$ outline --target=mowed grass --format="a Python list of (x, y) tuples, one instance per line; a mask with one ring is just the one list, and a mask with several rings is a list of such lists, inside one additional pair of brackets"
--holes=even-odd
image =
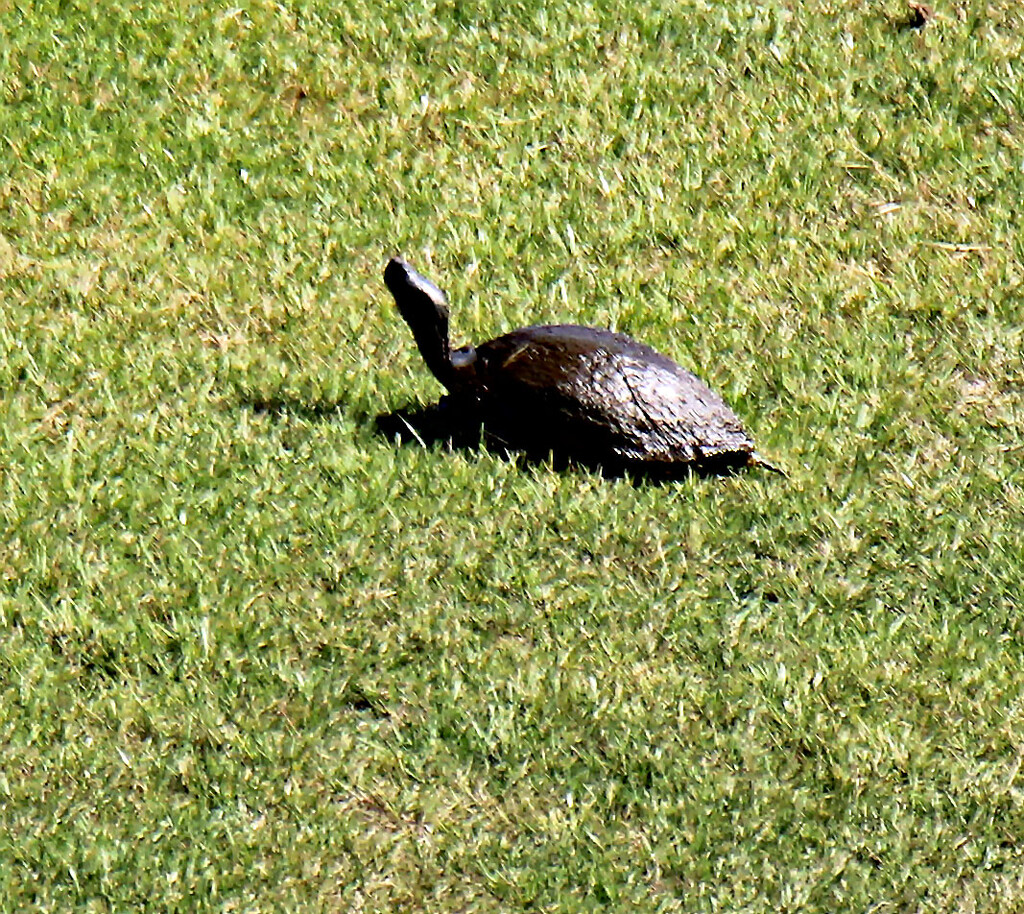
[[(354, 3), (0, 4), (0, 896), (4, 910), (70, 911), (1015, 911), (1024, 907), (1024, 330), (1024, 135), (1024, 16), (1017, 1), (942, 2), (927, 29), (904, 29), (900, 2), (555, 3)], [(623, 329), (692, 367), (727, 397), (788, 480), (762, 472), (649, 486), (505, 459), (493, 453), (400, 445), (373, 433), (376, 414), (439, 396), (379, 279), (385, 259), (398, 250), (451, 293), (455, 338), (478, 341), (527, 323), (577, 322)]]

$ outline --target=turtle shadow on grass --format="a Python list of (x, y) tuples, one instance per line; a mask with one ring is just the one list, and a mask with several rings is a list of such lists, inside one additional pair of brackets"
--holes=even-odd
[(374, 427), (378, 435), (401, 444), (428, 447), (439, 446), (466, 452), (490, 452), (512, 461), (535, 465), (546, 464), (559, 472), (581, 469), (598, 473), (605, 478), (624, 478), (636, 483), (656, 483), (698, 477), (720, 477), (736, 475), (745, 465), (745, 458), (727, 457), (697, 465), (681, 465), (652, 469), (639, 469), (622, 464), (586, 460), (579, 456), (555, 449), (535, 452), (528, 452), (511, 447), (487, 431), (479, 418), (467, 415), (444, 398), (426, 407), (413, 405), (377, 415)]

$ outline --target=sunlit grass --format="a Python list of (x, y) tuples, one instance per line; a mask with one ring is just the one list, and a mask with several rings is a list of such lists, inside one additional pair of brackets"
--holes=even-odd
[[(1023, 16), (1015, 2), (942, 4), (925, 30), (902, 29), (903, 4), (691, 2), (650, 9), (584, 4), (158, 6), (37, 4), (0, 11), (0, 338), (0, 899), (12, 910), (1009, 911), (1021, 895), (1024, 528), (1024, 349), (1021, 137)], [(439, 396), (383, 286), (380, 270), (398, 250), (450, 292), (455, 337), (478, 341), (527, 323), (574, 321), (626, 330), (694, 369), (724, 394), (789, 480), (760, 473), (646, 486), (471, 452), (398, 445), (373, 433), (376, 414)]]

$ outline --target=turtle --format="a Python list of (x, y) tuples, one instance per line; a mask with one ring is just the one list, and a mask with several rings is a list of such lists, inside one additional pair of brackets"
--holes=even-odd
[(397, 255), (387, 263), (383, 279), (411, 332), (427, 367), (448, 392), (447, 406), (482, 426), (488, 438), (512, 449), (534, 455), (555, 454), (586, 465), (645, 474), (672, 474), (680, 470), (728, 472), (747, 466), (785, 473), (758, 454), (753, 440), (723, 398), (692, 373), (649, 346), (613, 330), (568, 324), (528, 326), (502, 335), (476, 346), (450, 347), (447, 294)]

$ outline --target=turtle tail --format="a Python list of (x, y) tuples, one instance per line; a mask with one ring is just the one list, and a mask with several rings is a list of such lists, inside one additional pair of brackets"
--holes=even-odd
[(786, 479), (789, 474), (783, 469), (773, 464), (756, 452), (751, 452), (748, 456), (748, 466), (767, 470), (780, 475)]

